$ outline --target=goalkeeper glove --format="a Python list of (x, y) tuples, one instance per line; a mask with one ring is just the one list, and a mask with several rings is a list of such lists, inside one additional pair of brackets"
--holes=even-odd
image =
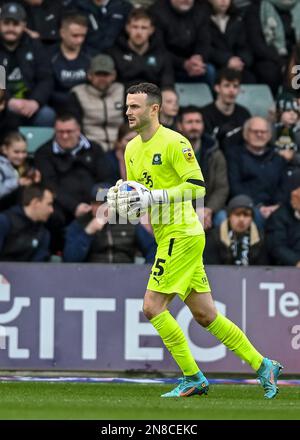
[(117, 209), (117, 203), (118, 193), (120, 185), (122, 185), (123, 181), (124, 180), (120, 179), (116, 182), (115, 186), (110, 187), (107, 193), (107, 202), (109, 210), (113, 213), (116, 213)]

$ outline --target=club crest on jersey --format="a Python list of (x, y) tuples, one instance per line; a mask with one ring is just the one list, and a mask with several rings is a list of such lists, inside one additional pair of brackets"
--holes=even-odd
[(161, 154), (154, 154), (152, 162), (152, 165), (158, 165), (162, 164)]
[(192, 148), (190, 147), (185, 147), (187, 148), (183, 148), (182, 151), (186, 160), (186, 161), (191, 162), (193, 162), (195, 159), (194, 153)]

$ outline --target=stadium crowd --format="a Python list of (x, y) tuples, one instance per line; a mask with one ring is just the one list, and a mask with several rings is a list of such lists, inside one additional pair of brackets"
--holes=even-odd
[[(44, 261), (116, 263), (153, 262), (156, 248), (151, 226), (145, 222), (137, 225), (108, 222), (105, 198), (98, 196), (119, 179), (126, 177), (124, 153), (127, 142), (135, 136), (126, 123), (124, 99), (127, 87), (139, 82), (153, 82), (162, 88), (161, 123), (182, 133), (192, 145), (206, 181), (206, 195), (201, 215), (207, 236), (204, 262), (208, 264), (300, 266), (300, 80), (296, 78), (300, 70), (300, 0), (130, 0), (20, 0), (14, 2), (0, 1), (0, 64), (6, 70), (6, 86), (0, 92), (0, 261)], [(275, 103), (266, 117), (259, 116), (237, 103), (242, 84), (266, 84), (270, 89)], [(214, 98), (213, 102), (204, 106), (182, 105), (175, 87), (176, 83), (207, 83)], [(26, 138), (20, 129), (26, 127), (53, 127), (53, 138), (29, 153)]]

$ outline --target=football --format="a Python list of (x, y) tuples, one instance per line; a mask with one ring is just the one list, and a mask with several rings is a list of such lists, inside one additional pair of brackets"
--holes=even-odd
[[(143, 209), (136, 207), (131, 206), (127, 204), (118, 204), (118, 212), (120, 216), (129, 220), (130, 221), (137, 221), (147, 212), (147, 208)], [(127, 192), (136, 191), (138, 195), (145, 191), (149, 191), (145, 186), (134, 181), (124, 181), (119, 188), (119, 194), (123, 192)]]

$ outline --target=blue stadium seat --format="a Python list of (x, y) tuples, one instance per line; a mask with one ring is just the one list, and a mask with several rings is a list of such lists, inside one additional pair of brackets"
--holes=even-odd
[(256, 116), (267, 117), (270, 111), (274, 110), (275, 104), (271, 91), (268, 85), (262, 84), (242, 84), (240, 93), (237, 99), (237, 103), (247, 108), (250, 112), (252, 116)]
[(26, 138), (28, 147), (28, 151), (29, 153), (33, 153), (42, 145), (47, 142), (53, 137), (54, 133), (54, 129), (50, 127), (29, 127), (23, 126), (19, 128), (19, 130)]
[(200, 107), (202, 107), (212, 102), (213, 98), (211, 91), (208, 85), (204, 83), (176, 83), (175, 86), (177, 92), (179, 96), (179, 102), (180, 106), (194, 105)]

